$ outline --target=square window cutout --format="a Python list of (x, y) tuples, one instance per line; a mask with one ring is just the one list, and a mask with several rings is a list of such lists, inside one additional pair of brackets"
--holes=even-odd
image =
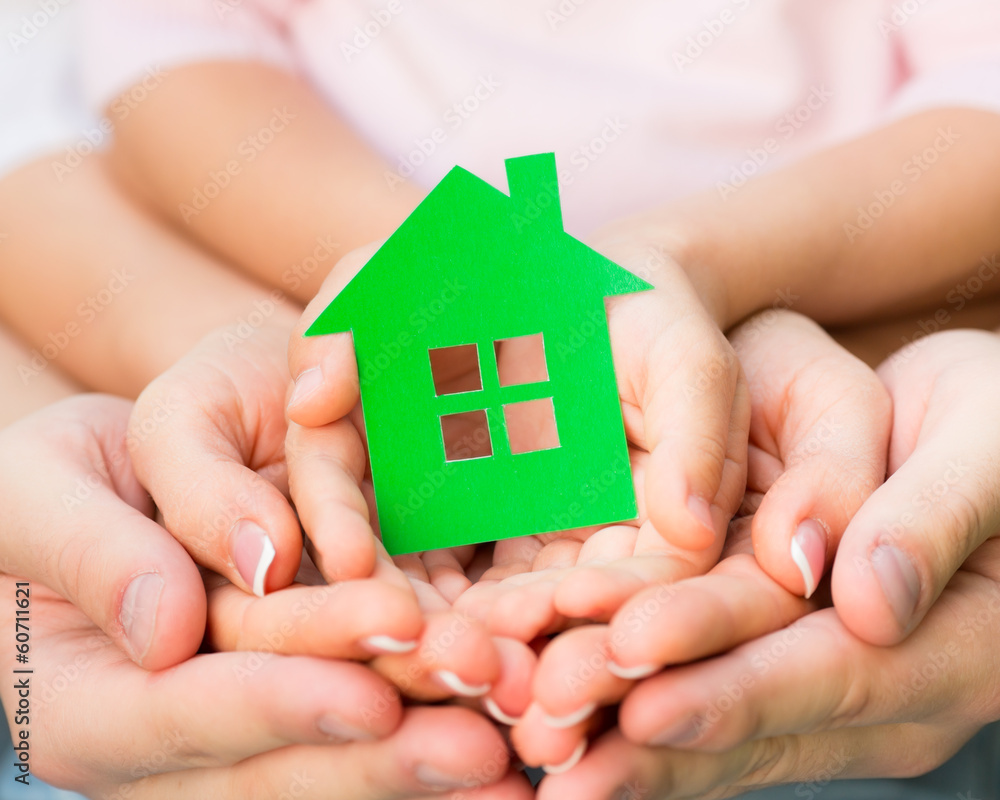
[(499, 385), (503, 387), (549, 381), (542, 333), (530, 335), (500, 340), (494, 343), (499, 375)]
[(445, 453), (445, 461), (450, 462), (489, 457), (493, 454), (486, 410), (471, 411), (440, 416), (440, 421)]
[(509, 442), (512, 454), (519, 454), (558, 448), (560, 444), (555, 418), (552, 397), (506, 405), (503, 408)]
[(438, 396), (483, 390), (477, 344), (455, 346), (429, 349), (429, 355), (436, 396)]

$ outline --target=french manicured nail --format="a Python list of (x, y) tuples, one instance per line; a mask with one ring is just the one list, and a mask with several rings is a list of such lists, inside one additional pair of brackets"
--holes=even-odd
[(655, 746), (679, 746), (688, 744), (697, 739), (701, 731), (700, 717), (691, 717), (662, 731), (650, 740), (649, 744)]
[(883, 592), (903, 630), (908, 630), (920, 593), (920, 580), (917, 572), (908, 556), (894, 545), (880, 544), (871, 553), (870, 560)]
[(799, 524), (791, 541), (790, 550), (792, 559), (802, 575), (805, 588), (805, 599), (810, 598), (815, 591), (824, 571), (827, 545), (827, 536), (826, 531), (820, 523), (811, 519), (806, 519)]
[(510, 715), (503, 711), (493, 699), (489, 697), (485, 697), (482, 702), (485, 709), (496, 721), (509, 726), (515, 726), (520, 722), (521, 718)]
[(692, 516), (705, 528), (715, 536), (715, 527), (711, 512), (711, 507), (708, 501), (703, 498), (696, 495), (692, 495), (688, 497), (687, 507)]
[(319, 388), (323, 381), (323, 376), (321, 368), (315, 367), (304, 371), (296, 378), (293, 391), (288, 404), (289, 408), (293, 407), (304, 400)]
[(591, 702), (578, 709), (577, 711), (562, 717), (554, 717), (546, 714), (543, 718), (546, 725), (551, 728), (558, 729), (564, 729), (572, 727), (582, 722), (591, 716), (595, 711), (597, 707), (597, 703)]
[(413, 640), (406, 641), (383, 635), (377, 635), (361, 640), (360, 644), (367, 649), (377, 654), (404, 654), (414, 651), (418, 646), (420, 642)]
[(662, 668), (658, 665), (654, 664), (640, 665), (633, 667), (623, 667), (612, 661), (607, 661), (607, 670), (613, 675), (626, 680), (640, 680), (656, 673)]
[(263, 597), (266, 574), (275, 556), (275, 548), (264, 530), (254, 522), (247, 520), (241, 520), (235, 526), (231, 535), (234, 562), (240, 575), (258, 597)]
[(556, 775), (567, 772), (579, 763), (587, 748), (588, 743), (585, 738), (578, 745), (571, 756), (566, 761), (561, 764), (555, 765), (543, 765), (542, 768), (548, 775)]
[(466, 785), (466, 780), (457, 776), (450, 775), (433, 766), (423, 764), (419, 764), (415, 769), (415, 776), (420, 783), (433, 790), (446, 790), (462, 788)]
[(447, 689), (457, 695), (467, 697), (480, 697), (488, 693), (492, 687), (490, 684), (485, 684), (476, 686), (465, 683), (455, 672), (441, 670), (434, 673), (435, 677)]
[(321, 732), (332, 739), (345, 742), (350, 741), (374, 741), (376, 737), (369, 732), (348, 724), (335, 715), (327, 714), (320, 718), (317, 724)]
[(133, 657), (141, 663), (150, 649), (154, 636), (159, 600), (165, 584), (163, 578), (155, 573), (144, 573), (133, 578), (123, 594), (120, 618)]

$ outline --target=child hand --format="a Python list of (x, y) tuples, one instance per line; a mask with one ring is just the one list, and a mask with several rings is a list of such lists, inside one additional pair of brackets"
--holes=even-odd
[[(210, 617), (210, 630), (220, 648), (270, 647), (282, 653), (376, 660), (376, 669), (407, 684), (403, 688), (423, 697), (486, 693), (499, 680), (500, 658), (481, 626), (455, 617), (448, 603), (398, 569), (371, 536), (366, 546), (372, 564), (362, 571), (365, 578), (318, 588), (291, 583), (300, 566), (302, 550), (298, 519), (280, 488), (286, 483), (284, 399), (289, 379), (284, 364), (288, 336), (276, 327), (262, 327), (246, 338), (227, 330), (216, 332), (147, 389), (138, 401), (130, 423), (130, 441), (136, 472), (163, 514), (166, 526), (199, 563), (224, 576), (228, 582), (217, 588), (222, 605), (240, 610), (240, 628), (220, 626)], [(247, 570), (240, 548), (249, 528), (273, 544), (273, 562), (267, 562), (268, 549), (257, 548), (258, 564)], [(291, 443), (289, 458), (321, 463), (327, 454)], [(310, 516), (310, 503), (302, 503), (302, 517), (308, 532), (325, 531), (324, 524)], [(273, 596), (258, 604), (240, 593), (245, 588), (263, 589), (265, 584)], [(304, 622), (288, 619), (323, 598), (322, 610)], [(467, 635), (443, 648), (440, 637), (459, 625)]]
[[(635, 523), (602, 527), (602, 534), (587, 550), (580, 547), (596, 529), (552, 534), (497, 544), (498, 572), (509, 574), (529, 566), (543, 547), (560, 555), (545, 565), (575, 563), (575, 556), (613, 558), (652, 556), (644, 566), (608, 582), (612, 599), (597, 602), (612, 605), (650, 581), (704, 572), (717, 558), (726, 521), (737, 508), (744, 486), (745, 450), (749, 410), (738, 362), (677, 266), (671, 264), (663, 268), (661, 289), (614, 299), (609, 305), (610, 328), (627, 435), (636, 444), (633, 465), (643, 483), (639, 493), (640, 519)], [(340, 334), (304, 339), (302, 333), (375, 252), (374, 246), (347, 256), (334, 270), (292, 337), (289, 366), (298, 379), (287, 410), (293, 422), (291, 439), (322, 436), (326, 442), (324, 463), (302, 471), (291, 465), (291, 490), (302, 518), (326, 522), (305, 526), (326, 538), (313, 540), (318, 562), (329, 577), (344, 576), (349, 565), (367, 566), (352, 554), (372, 538), (374, 514), (371, 483), (364, 451), (364, 427), (360, 412), (358, 375), (350, 335)], [(558, 616), (548, 601), (536, 606), (542, 618)], [(452, 379), (461, 380), (469, 365), (454, 363)], [(495, 630), (527, 640), (534, 634), (512, 629)], [(529, 624), (534, 630), (547, 627), (544, 620)], [(659, 556), (679, 554), (676, 564)]]
[[(793, 561), (788, 543), (799, 521), (812, 515), (831, 529), (829, 541), (834, 547), (845, 526), (884, 475), (890, 401), (874, 373), (840, 347), (816, 325), (795, 313), (770, 311), (751, 319), (731, 335), (746, 368), (753, 405), (750, 466), (744, 519), (733, 521), (726, 558), (706, 576), (648, 587), (623, 602), (607, 626), (580, 627), (562, 634), (543, 652), (533, 685), (536, 701), (513, 734), (521, 754), (528, 763), (561, 764), (581, 746), (592, 710), (621, 701), (634, 680), (667, 666), (705, 658), (788, 624), (811, 608), (795, 595), (812, 594), (828, 554), (826, 544), (817, 554), (809, 587)], [(752, 529), (754, 560), (743, 543)]]

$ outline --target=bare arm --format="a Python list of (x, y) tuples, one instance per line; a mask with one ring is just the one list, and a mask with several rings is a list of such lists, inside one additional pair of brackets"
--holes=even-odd
[[(112, 162), (120, 180), (172, 222), (214, 251), (268, 284), (286, 289), (304, 303), (313, 296), (329, 269), (346, 252), (391, 233), (420, 200), (421, 193), (410, 185), (389, 186), (384, 177), (386, 165), (336, 116), (310, 86), (274, 67), (249, 62), (192, 64), (176, 70), (129, 115), (116, 123)], [(322, 268), (296, 275), (288, 271), (313, 254), (321, 247)]]
[(25, 379), (32, 382), (53, 364), (89, 388), (133, 397), (213, 328), (244, 322), (248, 333), (264, 324), (281, 324), (290, 329), (300, 312), (299, 306), (227, 268), (134, 206), (108, 176), (100, 157), (92, 156), (60, 183), (46, 158), (0, 180), (0, 219), (6, 236), (0, 244), (0, 317), (36, 354), (26, 361)]
[[(949, 302), (948, 293), (982, 269), (993, 274), (1000, 268), (991, 258), (1000, 248), (1000, 115), (967, 109), (940, 109), (910, 117), (735, 189), (714, 190), (625, 223), (641, 249), (658, 248), (681, 263), (720, 324), (726, 328), (754, 311), (780, 301), (776, 291), (790, 289), (793, 308), (827, 324), (843, 324)], [(980, 298), (1000, 291), (1000, 274), (982, 284)]]

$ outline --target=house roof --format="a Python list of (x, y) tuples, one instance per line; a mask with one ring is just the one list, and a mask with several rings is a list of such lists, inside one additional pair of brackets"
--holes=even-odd
[(451, 170), (310, 326), (307, 336), (363, 329), (390, 329), (439, 295), (449, 279), (472, 288), (464, 300), (478, 304), (497, 303), (503, 298), (517, 302), (517, 294), (603, 297), (652, 289), (652, 286), (563, 231), (554, 153), (512, 158), (505, 161), (510, 194), (506, 194), (459, 166)]

